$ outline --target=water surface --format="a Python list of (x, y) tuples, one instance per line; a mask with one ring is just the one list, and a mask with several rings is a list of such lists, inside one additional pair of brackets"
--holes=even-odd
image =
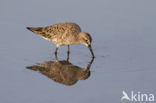
[[(97, 0), (95, 1), (85, 0), (74, 1), (70, 0), (66, 1), (32, 0), (16, 0), (12, 1), (4, 0), (0, 4), (0, 26), (1, 30), (0, 45), (0, 87), (0, 103), (7, 103), (59, 103), (63, 102), (70, 103), (114, 103), (121, 103), (122, 91), (124, 90), (128, 92), (132, 91), (144, 93), (151, 93), (156, 94), (156, 86), (155, 81), (156, 75), (156, 63), (155, 65), (156, 57), (156, 40), (155, 42), (156, 34), (155, 5), (156, 1), (152, 0), (151, 1), (143, 0), (132, 0), (128, 1), (120, 0)], [(68, 22), (66, 21), (75, 22), (81, 26), (83, 31), (89, 32), (92, 36), (93, 40), (92, 46), (96, 57), (89, 69), (90, 73), (89, 77), (84, 80), (74, 79), (76, 82), (69, 86), (62, 83), (56, 82), (56, 79), (51, 79), (39, 72), (30, 70), (25, 67), (31, 66), (37, 63), (44, 63), (49, 61), (54, 62), (56, 61), (54, 53), (55, 49), (55, 45), (45, 40), (26, 29), (27, 26), (45, 26), (61, 22)], [(77, 66), (80, 69), (86, 68), (92, 58), (88, 48), (83, 45), (71, 45), (71, 52), (69, 61), (73, 66)], [(59, 61), (65, 61), (67, 56), (66, 53), (68, 47), (60, 47), (58, 53)], [(69, 70), (71, 75), (73, 72)], [(73, 73), (79, 73), (78, 71)]]

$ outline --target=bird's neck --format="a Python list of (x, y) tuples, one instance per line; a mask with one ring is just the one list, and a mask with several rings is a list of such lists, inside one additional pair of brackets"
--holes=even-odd
[(73, 40), (74, 40), (74, 44), (81, 44), (81, 39), (79, 35), (75, 36)]

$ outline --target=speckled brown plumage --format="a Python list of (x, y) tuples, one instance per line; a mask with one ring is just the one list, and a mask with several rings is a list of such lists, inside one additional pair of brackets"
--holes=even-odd
[(73, 36), (73, 35), (77, 36), (81, 31), (80, 27), (76, 24), (74, 23), (59, 23), (61, 24), (56, 24), (49, 26), (41, 28), (43, 27), (32, 28), (34, 27), (28, 27), (28, 29), (35, 33), (40, 35), (44, 38), (49, 40), (55, 43), (56, 44), (58, 43), (53, 39), (59, 39), (57, 38), (65, 37), (66, 33), (68, 33)]

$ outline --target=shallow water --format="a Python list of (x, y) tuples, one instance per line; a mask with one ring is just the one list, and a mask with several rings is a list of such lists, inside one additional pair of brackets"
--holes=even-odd
[[(26, 0), (28, 1), (20, 0), (9, 1), (5, 0), (0, 2), (0, 26), (1, 30), (0, 45), (0, 99), (0, 103), (58, 103), (62, 102), (71, 103), (96, 103), (121, 103), (122, 91), (124, 90), (129, 94), (131, 91), (145, 93), (151, 93), (156, 95), (156, 86), (155, 81), (156, 75), (156, 54), (156, 48), (155, 44), (156, 32), (155, 28), (156, 24), (155, 1), (136, 0), (126, 1), (114, 1), (110, 0), (102, 1), (78, 1), (74, 2), (70, 0), (67, 2), (61, 3), (58, 1), (49, 1), (45, 2), (40, 0), (36, 1)], [(43, 63), (47, 61), (55, 62), (55, 54), (54, 56), (55, 45), (45, 40), (26, 29), (27, 26), (44, 26), (54, 24), (60, 22), (66, 22), (64, 21), (77, 22), (82, 28), (82, 30), (87, 31), (92, 35), (93, 41), (92, 46), (95, 54), (95, 58), (89, 69), (90, 73), (86, 79), (82, 80), (72, 77), (76, 82), (69, 86), (59, 82), (56, 79), (52, 79), (38, 71), (33, 71), (26, 68), (27, 66), (31, 66), (37, 63)], [(88, 48), (83, 45), (71, 45), (71, 52), (69, 62), (73, 65), (69, 67), (77, 66), (79, 69), (86, 68), (92, 59)], [(66, 51), (68, 47), (60, 47), (58, 53), (59, 62), (67, 59)], [(68, 75), (60, 70), (56, 73), (60, 79), (62, 77), (67, 80), (65, 76)], [(80, 74), (74, 69), (69, 70), (69, 74)], [(87, 6), (84, 4), (88, 4), (90, 2)]]

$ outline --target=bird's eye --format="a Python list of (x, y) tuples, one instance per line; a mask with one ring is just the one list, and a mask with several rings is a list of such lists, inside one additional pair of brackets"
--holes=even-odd
[(88, 42), (90, 41), (86, 39), (86, 42)]

